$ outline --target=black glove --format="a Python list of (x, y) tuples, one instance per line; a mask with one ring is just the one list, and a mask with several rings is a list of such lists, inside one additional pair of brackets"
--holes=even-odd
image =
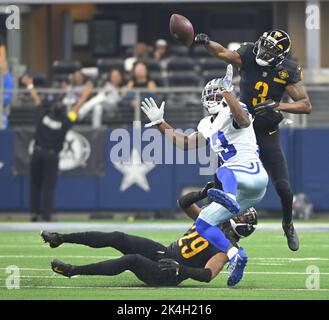
[(200, 33), (196, 35), (194, 40), (195, 42), (195, 43), (204, 45), (208, 45), (210, 41), (210, 39), (208, 35), (204, 33)]
[(211, 182), (207, 182), (207, 183), (200, 191), (200, 196), (204, 197), (203, 198), (203, 199), (207, 197), (208, 195), (207, 196), (207, 191), (211, 188), (213, 188), (215, 184), (212, 180)]
[(158, 266), (160, 267), (161, 271), (165, 271), (170, 270), (176, 271), (177, 276), (178, 275), (180, 267), (180, 266), (178, 262), (172, 259), (168, 258), (163, 258), (158, 261)]
[(256, 104), (254, 108), (254, 111), (256, 115), (263, 115), (269, 111), (275, 111), (273, 110), (279, 106), (279, 102), (274, 101), (270, 99), (262, 103)]

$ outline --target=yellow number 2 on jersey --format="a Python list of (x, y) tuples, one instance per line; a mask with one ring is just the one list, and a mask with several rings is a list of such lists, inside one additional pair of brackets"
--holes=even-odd
[(260, 81), (255, 84), (255, 89), (259, 91), (258, 97), (257, 98), (253, 98), (252, 102), (253, 106), (254, 106), (259, 103), (262, 103), (266, 101), (266, 98), (268, 93), (269, 87), (267, 83), (265, 82)]
[[(178, 243), (181, 248), (181, 252), (182, 256), (186, 259), (188, 259), (192, 257), (202, 251), (209, 246), (209, 244), (207, 240), (199, 236), (199, 234), (195, 231), (188, 235), (181, 238)], [(188, 245), (184, 245), (183, 242), (184, 239), (193, 239), (193, 240), (188, 247)], [(193, 226), (192, 229), (195, 229), (195, 226)]]

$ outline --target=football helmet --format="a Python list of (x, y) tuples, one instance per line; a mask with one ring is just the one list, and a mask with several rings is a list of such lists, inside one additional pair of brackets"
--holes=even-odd
[(270, 66), (275, 67), (281, 64), (285, 58), (289, 55), (291, 47), (291, 41), (288, 33), (282, 30), (276, 29), (275, 30), (264, 32), (262, 36), (258, 40), (255, 44), (253, 51), (256, 56), (256, 63), (261, 66)]
[(223, 107), (228, 106), (223, 96), (223, 91), (231, 92), (234, 88), (232, 84), (233, 72), (233, 68), (230, 63), (227, 67), (225, 76), (223, 77), (213, 79), (207, 83), (203, 91), (202, 92), (201, 101), (203, 105), (211, 115), (218, 114)]
[(247, 211), (231, 219), (230, 220), (230, 224), (233, 231), (238, 238), (243, 238), (247, 237), (255, 231), (257, 224), (257, 213), (254, 207), (250, 207), (250, 208), (246, 210)]
[(210, 115), (218, 114), (222, 108), (223, 108), (228, 105), (227, 104), (220, 88), (223, 80), (223, 78), (215, 78), (208, 82), (205, 87), (202, 93), (201, 101), (204, 108), (206, 108)]

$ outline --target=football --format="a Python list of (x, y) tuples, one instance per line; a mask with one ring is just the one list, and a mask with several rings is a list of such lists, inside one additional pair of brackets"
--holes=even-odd
[(172, 14), (170, 19), (169, 26), (171, 35), (178, 41), (182, 43), (187, 46), (191, 46), (193, 42), (194, 38), (194, 30), (193, 26), (189, 20), (185, 17), (181, 15), (177, 14)]

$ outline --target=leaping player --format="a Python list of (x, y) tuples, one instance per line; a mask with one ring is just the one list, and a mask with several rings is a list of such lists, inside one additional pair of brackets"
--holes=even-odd
[(175, 131), (164, 119), (164, 102), (158, 107), (153, 98), (143, 100), (141, 108), (151, 122), (145, 127), (155, 126), (176, 144), (185, 150), (195, 148), (209, 144), (212, 149), (218, 156), (222, 164), (216, 171), (217, 178), (222, 183), (222, 190), (212, 188), (208, 190), (208, 195), (213, 201), (210, 205), (202, 210), (196, 220), (196, 230), (204, 238), (221, 251), (228, 254), (230, 274), (228, 280), (228, 286), (234, 285), (242, 279), (248, 256), (241, 247), (238, 249), (232, 245), (223, 232), (216, 226), (227, 221), (242, 212), (258, 203), (265, 194), (268, 181), (268, 176), (259, 158), (256, 139), (252, 124), (252, 117), (248, 110), (246, 105), (238, 101), (232, 93), (233, 87), (232, 83), (233, 71), (232, 65), (228, 65), (225, 77), (214, 79), (207, 83), (203, 91), (201, 100), (209, 115), (200, 121), (197, 132), (187, 135)]

